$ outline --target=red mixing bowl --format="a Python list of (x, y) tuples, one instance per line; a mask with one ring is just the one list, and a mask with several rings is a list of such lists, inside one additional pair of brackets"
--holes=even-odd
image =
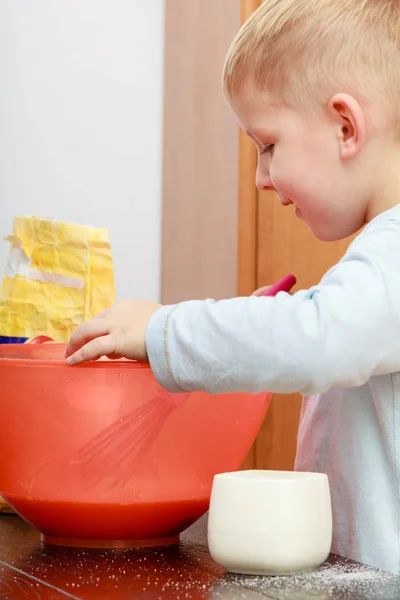
[(56, 344), (34, 345), (0, 345), (0, 494), (27, 521), (40, 530), (43, 542), (82, 547), (133, 547), (169, 544), (179, 541), (179, 534), (207, 511), (214, 474), (236, 470), (240, 467), (260, 428), (271, 398), (269, 392), (255, 395), (242, 393), (215, 395), (203, 393), (171, 394), (159, 387), (148, 365), (130, 361), (98, 361), (71, 368), (64, 361), (65, 346)]

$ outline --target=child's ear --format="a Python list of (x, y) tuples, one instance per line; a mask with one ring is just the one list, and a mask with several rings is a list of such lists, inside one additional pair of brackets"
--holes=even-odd
[(359, 103), (353, 96), (344, 93), (340, 93), (333, 96), (329, 102), (329, 111), (334, 120), (337, 130), (337, 135), (340, 146), (341, 159), (346, 160), (351, 159), (361, 152), (366, 143), (366, 120), (364, 111)]

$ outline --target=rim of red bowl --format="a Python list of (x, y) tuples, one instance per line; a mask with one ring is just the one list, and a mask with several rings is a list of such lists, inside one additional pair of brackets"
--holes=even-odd
[[(150, 364), (137, 361), (123, 359), (111, 360), (103, 360), (91, 361), (72, 367), (62, 358), (36, 358), (33, 356), (38, 350), (38, 345), (34, 344), (0, 344), (0, 365), (17, 366), (54, 366), (79, 369), (116, 369), (150, 369)], [(11, 357), (1, 356), (1, 354), (7, 350), (14, 351), (21, 351), (27, 356)], [(50, 343), (52, 349), (66, 349), (66, 344)], [(44, 347), (41, 343), (40, 348)]]

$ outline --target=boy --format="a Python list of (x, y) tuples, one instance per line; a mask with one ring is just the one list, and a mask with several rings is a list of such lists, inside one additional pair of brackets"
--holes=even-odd
[(213, 393), (235, 391), (301, 392), (304, 396), (295, 469), (326, 472), (330, 479), (334, 516), (333, 552), (400, 575), (400, 117), (400, 3), (396, 0), (266, 0), (239, 31), (230, 48), (224, 69), (224, 89), (241, 125), (258, 149), (257, 187), (275, 191), (283, 206), (293, 206), (297, 216), (305, 221), (315, 236), (328, 242), (349, 236), (365, 226), (341, 261), (314, 287), (291, 296), (283, 292), (274, 298), (257, 297), (186, 302), (170, 307), (143, 301), (124, 302), (77, 329), (66, 351), (70, 365), (103, 356), (149, 360), (159, 384), (173, 392), (203, 389)]

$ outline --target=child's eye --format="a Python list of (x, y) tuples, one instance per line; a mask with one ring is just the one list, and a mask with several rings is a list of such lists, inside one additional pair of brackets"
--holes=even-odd
[(270, 145), (265, 146), (260, 153), (260, 154), (271, 153), (273, 153), (272, 152), (274, 148), (274, 144), (270, 144)]

